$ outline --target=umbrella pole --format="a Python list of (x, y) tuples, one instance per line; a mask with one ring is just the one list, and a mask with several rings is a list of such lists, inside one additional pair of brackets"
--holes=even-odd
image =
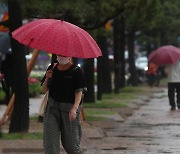
[(14, 92), (13, 94), (6, 109), (4, 114), (1, 120), (1, 121), (0, 125), (4, 125), (7, 117), (10, 111), (13, 106), (15, 97), (15, 96)]
[[(6, 109), (4, 114), (1, 120), (0, 125), (0, 126), (5, 124), (5, 122), (7, 122), (11, 117), (13, 110), (15, 97), (15, 93), (13, 93), (13, 94)], [(33, 53), (32, 58), (30, 60), (27, 65), (27, 75), (29, 76), (31, 72), (34, 67), (35, 63), (40, 52), (40, 50), (35, 49)], [(8, 115), (8, 119), (7, 117)]]

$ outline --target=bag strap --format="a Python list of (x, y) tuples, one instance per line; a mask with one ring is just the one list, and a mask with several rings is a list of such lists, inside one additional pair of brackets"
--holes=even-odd
[(52, 69), (53, 70), (58, 63), (54, 63)]

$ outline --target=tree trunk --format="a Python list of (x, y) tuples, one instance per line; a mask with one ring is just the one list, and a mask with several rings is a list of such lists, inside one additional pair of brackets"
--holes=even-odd
[(88, 91), (85, 93), (84, 100), (85, 103), (94, 103), (95, 101), (94, 85), (94, 59), (86, 59), (83, 66), (85, 79), (86, 86)]
[[(29, 95), (28, 86), (27, 73), (27, 69), (25, 57), (25, 52), (23, 47), (24, 46), (20, 44), (15, 40), (11, 38), (12, 57), (13, 61), (13, 73), (15, 96), (14, 108), (12, 116), (10, 125), (9, 132), (27, 132), (29, 127)], [(22, 25), (22, 20), (20, 3), (16, 0), (8, 0), (9, 17), (10, 23), (9, 27), (11, 32), (13, 31)]]
[(137, 73), (135, 65), (135, 59), (134, 48), (135, 32), (132, 30), (133, 31), (129, 32), (128, 37), (128, 45), (129, 59), (129, 63), (130, 77), (131, 75), (130, 79), (130, 83), (134, 86), (138, 85)]
[(110, 93), (112, 92), (111, 79), (110, 62), (109, 64), (108, 49), (107, 38), (105, 36), (101, 35), (99, 35), (98, 38), (98, 43), (101, 49), (102, 53), (102, 56), (103, 54), (101, 61), (102, 59), (102, 66), (103, 67), (99, 68), (102, 73), (102, 93)]
[(119, 33), (120, 37), (120, 67), (121, 65), (120, 74), (120, 87), (125, 87), (125, 32), (124, 21), (124, 17), (121, 17), (120, 21), (120, 25), (122, 25), (118, 28), (120, 29), (120, 35)]
[(114, 91), (115, 93), (119, 93), (120, 77), (120, 39), (121, 41), (120, 34), (120, 28), (121, 24), (119, 19), (117, 17), (114, 21), (113, 26), (113, 37), (114, 45), (113, 43), (114, 49)]

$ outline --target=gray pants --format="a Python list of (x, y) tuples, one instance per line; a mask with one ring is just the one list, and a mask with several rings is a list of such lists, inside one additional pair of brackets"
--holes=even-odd
[(43, 124), (44, 122), (44, 136), (43, 141), (44, 139), (44, 144), (45, 154), (59, 154), (60, 152), (60, 138), (61, 136), (61, 141), (64, 148), (68, 154), (81, 154), (83, 153), (80, 147), (81, 133), (80, 114), (81, 107), (80, 109), (80, 106), (77, 112), (77, 116), (75, 120), (70, 122), (69, 117), (69, 112), (73, 105), (74, 104), (66, 103), (60, 103), (56, 102), (51, 98), (49, 98), (45, 113), (44, 119)]

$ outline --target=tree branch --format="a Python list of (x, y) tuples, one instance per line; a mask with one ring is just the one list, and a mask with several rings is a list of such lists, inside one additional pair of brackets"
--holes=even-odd
[[(108, 21), (117, 17), (124, 11), (124, 8), (119, 9), (116, 13), (113, 14), (113, 15), (106, 18), (102, 21), (97, 24), (90, 26), (82, 26), (80, 27), (86, 30), (92, 30), (97, 29), (105, 25)], [(84, 25), (86, 25), (85, 23)]]

